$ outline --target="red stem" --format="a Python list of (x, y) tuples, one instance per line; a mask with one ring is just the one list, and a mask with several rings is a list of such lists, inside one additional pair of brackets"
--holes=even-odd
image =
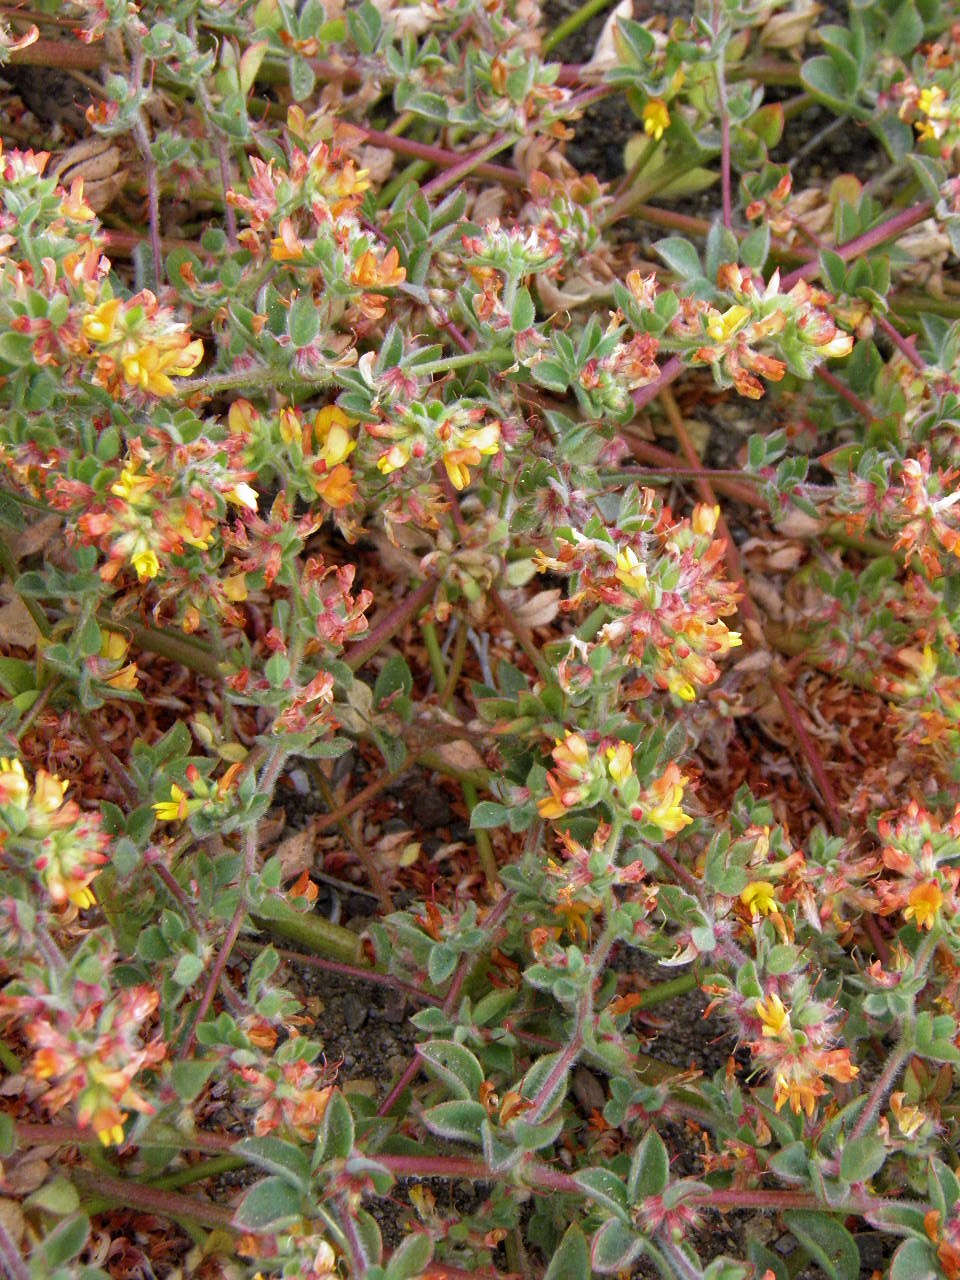
[[(352, 123), (350, 127), (361, 132), (369, 142), (401, 154), (428, 161), (440, 168), (445, 169), (460, 165), (465, 158), (462, 154), (443, 148), (427, 144)], [(476, 165), (475, 171), (478, 175), (512, 187), (523, 187), (524, 178), (517, 170), (500, 165), (484, 162)]]
[(907, 339), (895, 328), (885, 316), (877, 316), (876, 321), (880, 329), (891, 342), (919, 372), (926, 368), (926, 362), (915, 350), (913, 344), (914, 339)]
[(437, 584), (431, 579), (427, 579), (396, 605), (368, 632), (364, 639), (353, 645), (345, 652), (344, 659), (353, 671), (357, 670), (398, 632), (433, 596)]
[[(933, 210), (932, 201), (924, 201), (898, 213), (886, 221), (834, 249), (837, 254), (846, 262), (870, 251), (928, 218)], [(809, 280), (817, 276), (820, 270), (819, 260), (812, 260), (785, 276), (781, 282), (781, 291), (787, 292), (801, 280)]]
[(844, 383), (823, 365), (818, 365), (815, 371), (816, 375), (860, 415), (868, 425), (876, 421), (876, 417), (868, 404), (858, 396)]

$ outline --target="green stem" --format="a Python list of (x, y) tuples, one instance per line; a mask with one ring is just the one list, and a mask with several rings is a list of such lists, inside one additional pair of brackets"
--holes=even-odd
[(442, 708), (448, 708), (452, 702), (458, 680), (461, 674), (466, 654), (468, 639), (468, 629), (465, 624), (461, 622), (456, 635), (452, 657), (446, 681), (440, 692), (440, 704)]
[(574, 34), (579, 30), (595, 15), (602, 12), (612, 4), (614, 0), (586, 0), (583, 4), (556, 27), (542, 42), (542, 51), (544, 55), (548, 54), (570, 36)]
[[(474, 833), (478, 856), (488, 886), (492, 891), (499, 883), (499, 870), (488, 831), (484, 829), (478, 829)], [(473, 783), (463, 779), (460, 784), (469, 813), (476, 806), (478, 799), (477, 790)]]
[(182, 1186), (191, 1185), (246, 1166), (247, 1162), (242, 1156), (224, 1155), (201, 1161), (194, 1165), (160, 1176), (142, 1184), (154, 1188), (164, 1190), (174, 1190)]
[(361, 937), (349, 930), (334, 924), (315, 913), (303, 914), (297, 912), (282, 899), (271, 897), (265, 899), (251, 919), (253, 924), (264, 931), (297, 944), (310, 951), (334, 960), (356, 965), (362, 963)]
[(414, 160), (403, 170), (388, 182), (381, 191), (377, 200), (377, 207), (382, 210), (388, 208), (399, 193), (405, 186), (411, 182), (419, 186), (421, 178), (430, 171), (431, 165), (426, 160)]
[(643, 1009), (657, 1007), (698, 988), (698, 982), (694, 974), (690, 973), (655, 985), (639, 993), (636, 1001), (631, 997), (632, 1003), (631, 1007)]
[(494, 348), (487, 351), (476, 350), (442, 358), (434, 361), (412, 366), (410, 371), (419, 377), (436, 375), (463, 368), (500, 363), (510, 363), (513, 359), (513, 353), (502, 348)]
[(447, 674), (435, 626), (432, 622), (423, 622), (421, 629), (431, 670), (437, 690), (444, 689), (447, 679)]

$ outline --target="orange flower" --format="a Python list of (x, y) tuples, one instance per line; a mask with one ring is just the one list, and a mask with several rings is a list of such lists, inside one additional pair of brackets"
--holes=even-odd
[(312, 480), (313, 487), (321, 498), (333, 509), (340, 509), (350, 505), (357, 498), (357, 491), (350, 467), (343, 463), (334, 467), (331, 471), (323, 473)]
[(914, 919), (920, 929), (931, 930), (943, 903), (943, 893), (936, 882), (929, 882), (913, 887), (908, 896), (908, 905), (903, 912), (905, 920)]

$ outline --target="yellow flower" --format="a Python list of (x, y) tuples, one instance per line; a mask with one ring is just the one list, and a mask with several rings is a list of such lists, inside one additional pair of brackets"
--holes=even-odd
[(113, 1125), (97, 1131), (97, 1136), (101, 1144), (105, 1147), (112, 1145), (122, 1145), (124, 1138), (124, 1131), (122, 1125), (118, 1124)]
[(108, 343), (112, 340), (114, 332), (114, 324), (119, 310), (122, 304), (120, 299), (112, 299), (102, 303), (93, 311), (84, 316), (81, 325), (83, 335), (90, 341), (102, 344)]
[(443, 462), (448, 476), (455, 489), (461, 491), (469, 485), (471, 477), (469, 469), (470, 465), (478, 466), (482, 459), (479, 450), (472, 448), (464, 448), (449, 451), (443, 455)]
[(223, 580), (222, 585), (224, 595), (227, 600), (235, 603), (245, 601), (248, 595), (245, 574), (239, 573)]
[(921, 90), (917, 102), (917, 106), (922, 113), (932, 119), (945, 119), (948, 113), (944, 105), (946, 99), (943, 89), (935, 85)]
[(319, 455), (330, 470), (345, 461), (356, 447), (356, 442), (350, 434), (350, 428), (356, 425), (357, 420), (349, 417), (337, 406), (325, 406), (316, 414), (313, 425), (314, 435), (319, 451)]
[(722, 314), (712, 309), (708, 316), (706, 327), (709, 337), (716, 342), (725, 342), (749, 319), (752, 313), (748, 307), (739, 304), (730, 307)]
[(615, 574), (618, 580), (630, 591), (635, 595), (641, 597), (646, 597), (648, 590), (648, 582), (646, 566), (638, 557), (635, 551), (630, 546), (617, 553)]
[(388, 475), (395, 471), (404, 467), (409, 460), (410, 456), (409, 450), (406, 446), (394, 444), (377, 460), (377, 468), (384, 475)]
[(39, 811), (46, 814), (55, 813), (61, 806), (69, 784), (58, 777), (41, 769), (36, 772), (34, 784), (34, 804)]
[(580, 733), (570, 733), (562, 740), (558, 739), (552, 753), (553, 759), (559, 766), (564, 767), (569, 771), (570, 766), (586, 769), (590, 763), (590, 749), (586, 740)]
[(102, 633), (100, 656), (111, 661), (122, 661), (129, 648), (129, 640), (118, 631), (107, 630)]
[(652, 784), (650, 792), (655, 799), (654, 805), (643, 810), (643, 820), (658, 825), (665, 836), (672, 836), (677, 834), (693, 821), (681, 808), (686, 780), (675, 764), (671, 762), (663, 776)]
[(777, 994), (773, 993), (764, 1000), (758, 1000), (755, 1005), (755, 1011), (762, 1024), (762, 1035), (768, 1038), (785, 1039), (792, 1031), (789, 1012), (785, 1007)]
[(289, 217), (284, 217), (279, 225), (280, 235), (271, 241), (271, 256), (273, 260), (278, 262), (299, 260), (304, 255), (304, 245), (300, 240)]
[(779, 1112), (785, 1103), (789, 1102), (791, 1110), (797, 1115), (804, 1111), (808, 1117), (812, 1117), (816, 1109), (817, 1099), (825, 1094), (826, 1090), (822, 1082), (813, 1077), (796, 1077), (783, 1073), (778, 1073), (775, 1079), (774, 1090), (775, 1111)]
[(192, 373), (203, 358), (203, 342), (197, 339), (180, 348), (162, 349), (151, 341), (133, 353), (123, 356), (122, 363), (124, 377), (129, 384), (159, 396), (173, 395), (177, 391), (170, 377), (187, 376)]
[(655, 141), (659, 141), (670, 124), (670, 115), (666, 103), (660, 98), (651, 98), (644, 107), (642, 114), (644, 132)]
[(152, 549), (147, 548), (134, 553), (131, 561), (141, 583), (145, 582), (154, 578), (159, 574), (160, 567), (158, 557)]
[(908, 896), (908, 905), (903, 912), (905, 920), (914, 919), (919, 928), (928, 930), (932, 928), (943, 902), (943, 893), (936, 882), (929, 882), (913, 887)]
[(740, 899), (753, 915), (768, 915), (777, 910), (776, 896), (774, 887), (771, 883), (764, 881), (755, 881), (748, 884), (740, 895)]
[(119, 479), (111, 487), (110, 491), (113, 495), (121, 498), (131, 505), (137, 505), (142, 501), (157, 482), (157, 477), (138, 473), (136, 466), (128, 464), (122, 472)]
[(720, 509), (719, 505), (698, 504), (694, 509), (691, 519), (691, 529), (697, 534), (709, 536), (715, 532), (720, 514)]
[(25, 809), (30, 796), (30, 787), (25, 775), (22, 763), (19, 759), (13, 759), (1, 758), (0, 763), (0, 805), (13, 804), (18, 808)]
[(632, 775), (632, 765), (633, 749), (632, 745), (624, 741), (619, 741), (616, 745), (608, 747), (605, 752), (608, 763), (607, 767), (611, 778), (619, 785)]
[(224, 493), (225, 498), (236, 505), (243, 507), (253, 512), (257, 512), (258, 504), (258, 496), (255, 490), (245, 482), (240, 482)]
[(182, 821), (189, 814), (189, 803), (186, 795), (180, 787), (174, 783), (171, 788), (169, 801), (155, 802), (152, 807), (159, 821)]
[(680, 672), (676, 670), (671, 670), (667, 677), (668, 690), (683, 701), (688, 702), (694, 701), (696, 697), (696, 690), (692, 683)]

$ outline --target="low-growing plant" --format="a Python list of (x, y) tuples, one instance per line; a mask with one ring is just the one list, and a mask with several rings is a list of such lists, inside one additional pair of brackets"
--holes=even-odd
[[(776, 0), (697, 0), (690, 16), (639, 21), (619, 4), (582, 65), (550, 59), (599, 7), (594, 0), (553, 31), (534, 0), (285, 4), (285, 0), (38, 0), (30, 14), (4, 9), (9, 67), (72, 68), (89, 94), (88, 137), (44, 136), (41, 121), (11, 117), (0, 163), (0, 558), (5, 578), (0, 837), (1, 1269), (14, 1280), (172, 1275), (428, 1280), (494, 1275), (586, 1280), (592, 1275), (857, 1280), (868, 1235), (881, 1236), (874, 1276), (959, 1277), (960, 755), (960, 299), (960, 21), (934, 0), (851, 3), (846, 24), (817, 25), (818, 5)], [(417, 1047), (374, 1096), (352, 1087), (297, 976), (297, 958), (408, 1000)], [(347, 822), (416, 767), (443, 775), (473, 833), (449, 882), (433, 877), (415, 832), (387, 864)], [(327, 809), (315, 829), (345, 833), (341, 862), (381, 903), (362, 935), (319, 913), (316, 868), (273, 851), (269, 829), (294, 773), (317, 788)], [(591, 104), (621, 93), (638, 121), (619, 182), (576, 172), (564, 147)], [(655, 1056), (672, 1000), (700, 990), (724, 1065), (675, 1068)], [(826, 115), (878, 158), (872, 172), (800, 174)], [(749, 1215), (741, 1257), (716, 1256), (702, 1225), (734, 1211)], [(746, 425), (725, 456), (703, 452), (705, 420)], [(467, 1184), (459, 1210), (440, 1208), (435, 1187)], [(362, 782), (348, 799), (336, 770), (347, 753)], [(400, 1214), (400, 1244), (383, 1246), (384, 1206)]]

